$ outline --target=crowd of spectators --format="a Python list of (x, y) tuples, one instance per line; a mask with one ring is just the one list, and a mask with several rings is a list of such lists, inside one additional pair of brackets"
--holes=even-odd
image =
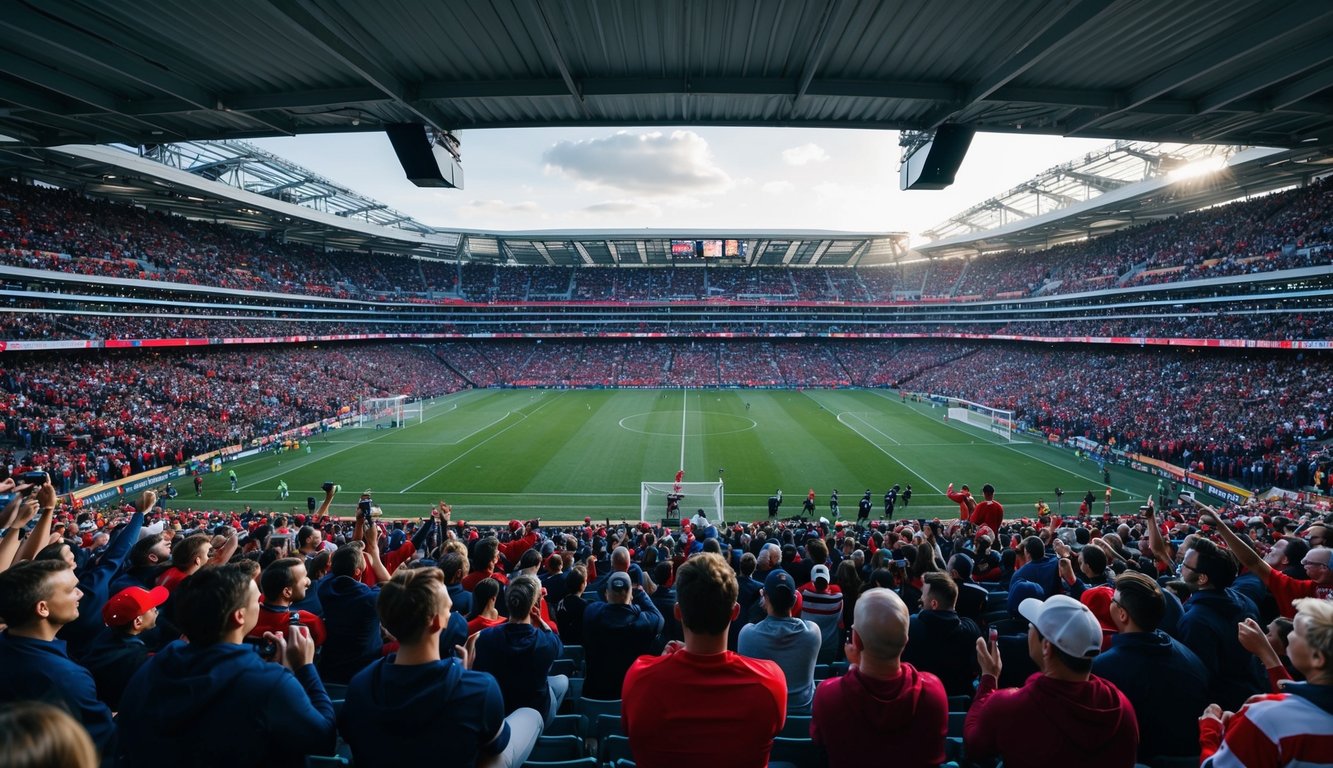
[(241, 351), (178, 354), (116, 353), (91, 356), (28, 356), (6, 360), (0, 376), (0, 462), (19, 471), (30, 468), (48, 471), (60, 492), (183, 461), (194, 455), (338, 416), (345, 408), (355, 409), (362, 398), (403, 394), (426, 398), (461, 389), (465, 382), (424, 348), (384, 345), (372, 347), (246, 349)]
[(1333, 243), (1333, 194), (1327, 179), (1304, 187), (1127, 228), (1095, 239), (1031, 252), (1018, 251), (972, 258), (925, 259), (899, 264), (849, 269), (695, 266), (638, 268), (457, 265), (385, 255), (327, 251), (114, 203), (96, 201), (68, 191), (0, 182), (0, 263), (49, 271), (323, 297), (430, 301), (460, 299), (478, 302), (608, 301), (627, 302), (725, 299), (767, 302), (884, 302), (916, 299), (965, 301), (1091, 291), (1327, 265)]
[(1321, 443), (1333, 428), (1328, 389), (1333, 363), (1320, 353), (1112, 349), (957, 341), (729, 341), (460, 341), (425, 347), (367, 344), (168, 353), (90, 353), (73, 357), (13, 356), (0, 373), (0, 456), (7, 464), (53, 468), (62, 489), (155, 467), (172, 460), (332, 417), (364, 396), (435, 396), (467, 387), (891, 387), (967, 400), (1014, 411), (1019, 426), (1063, 439), (1075, 436), (1160, 459), (1247, 487), (1332, 488)]
[[(310, 515), (163, 509), (152, 490), (127, 507), (67, 509), (49, 484), (28, 490), (7, 478), (0, 485), (17, 492), (0, 515), (0, 742), (29, 765), (137, 764), (191, 749), (194, 724), (246, 735), (193, 755), (192, 765), (301, 765), (307, 756), (338, 755), (358, 766), (391, 765), (413, 758), (454, 765), (617, 755), (654, 768), (691, 760), (759, 768), (771, 760), (836, 767), (862, 765), (872, 749), (913, 765), (965, 764), (1135, 766), (1319, 764), (1333, 735), (1333, 515), (1283, 498), (1215, 509), (1188, 497), (1157, 496), (1137, 515), (1051, 512), (994, 518), (982, 507), (955, 520), (848, 522), (838, 518), (711, 522), (700, 514), (671, 526), (602, 522), (477, 524), (442, 501), (416, 520), (376, 519), (331, 488)], [(437, 736), (385, 744), (386, 730)], [(1004, 515), (1000, 499), (988, 484), (985, 503)]]

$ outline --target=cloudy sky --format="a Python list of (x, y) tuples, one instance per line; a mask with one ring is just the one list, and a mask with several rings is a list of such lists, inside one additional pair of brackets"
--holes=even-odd
[(405, 180), (386, 137), (379, 133), (313, 136), (256, 141), (260, 146), (430, 225), (499, 231), (580, 228), (821, 229), (864, 232), (900, 231), (919, 232), (972, 205), (1012, 187), (1043, 170), (1105, 145), (1106, 141), (981, 134), (975, 138), (955, 184), (945, 191), (899, 191), (897, 133), (893, 131), (699, 127), (693, 128), (481, 130), (461, 134), (465, 189), (457, 190), (420, 189)]

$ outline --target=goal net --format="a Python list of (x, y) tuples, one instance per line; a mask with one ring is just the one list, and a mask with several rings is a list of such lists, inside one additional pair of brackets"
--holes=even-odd
[(686, 519), (693, 517), (700, 508), (710, 523), (717, 524), (725, 521), (723, 486), (721, 481), (709, 482), (641, 482), (641, 509), (640, 520), (656, 524), (665, 518)]
[(987, 431), (1000, 437), (1006, 441), (1012, 442), (1013, 437), (1014, 411), (995, 408), (963, 400), (949, 399), (948, 415), (949, 421), (970, 425)]
[(409, 418), (416, 422), (421, 422), (421, 402), (410, 402), (406, 395), (377, 398), (366, 398), (361, 401), (356, 426), (380, 429), (401, 427), (406, 425)]

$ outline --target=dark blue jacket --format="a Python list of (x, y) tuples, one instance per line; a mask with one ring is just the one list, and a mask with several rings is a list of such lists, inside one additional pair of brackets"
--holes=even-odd
[(981, 630), (973, 620), (960, 616), (954, 611), (923, 610), (910, 618), (908, 641), (900, 659), (922, 672), (929, 672), (940, 678), (949, 696), (974, 695), (974, 682), (980, 673), (976, 655), (976, 641), (981, 635)]
[(92, 565), (75, 571), (83, 594), (79, 604), (79, 618), (61, 628), (58, 636), (69, 644), (69, 653), (72, 658), (79, 659), (105, 626), (102, 617), (102, 610), (111, 595), (109, 591), (113, 579), (129, 555), (130, 550), (137, 541), (144, 522), (143, 512), (136, 512), (127, 524), (119, 528), (111, 535), (106, 549), (102, 557)]
[(1184, 645), (1196, 654), (1210, 674), (1210, 702), (1219, 703), (1225, 711), (1238, 711), (1249, 696), (1269, 691), (1268, 679), (1258, 659), (1241, 646), (1237, 634), (1237, 625), (1247, 618), (1258, 619), (1256, 608), (1252, 600), (1231, 588), (1224, 590), (1206, 590), (1194, 593), (1186, 603), (1186, 610), (1178, 625), (1177, 636)]
[[(466, 617), (472, 612), (473, 602), (471, 593), (463, 588), (461, 584), (455, 584), (447, 587), (447, 589), (452, 601), (452, 606), (451, 610)], [(558, 602), (557, 600), (549, 601), (553, 604)]]
[(643, 589), (634, 589), (633, 604), (594, 603), (588, 606), (584, 616), (584, 643), (587, 672), (582, 695), (590, 698), (606, 700), (621, 699), (621, 689), (625, 674), (638, 657), (648, 653), (663, 623), (662, 615)]
[(307, 754), (332, 755), (336, 740), (334, 708), (312, 664), (293, 672), (280, 665), (262, 660), (251, 645), (223, 643), (200, 646), (176, 640), (151, 658), (132, 679), (123, 695), (117, 723), (120, 733), (117, 764), (128, 767), (158, 764), (166, 760), (187, 763), (193, 766), (303, 766)]
[(94, 641), (80, 663), (90, 671), (96, 684), (98, 697), (116, 711), (120, 710), (120, 698), (129, 681), (150, 656), (150, 649), (142, 638), (107, 627)]
[(84, 725), (96, 746), (104, 752), (111, 747), (115, 734), (111, 711), (106, 704), (97, 698), (95, 682), (88, 670), (68, 659), (65, 642), (61, 640), (47, 641), (16, 636), (7, 631), (0, 635), (0, 703), (28, 700), (38, 700), (53, 704), (67, 711)]
[(477, 636), (473, 668), (478, 671), (491, 673), (497, 681), (504, 698), (506, 715), (522, 707), (531, 707), (544, 716), (549, 710), (550, 692), (547, 680), (553, 662), (563, 651), (563, 645), (557, 632), (542, 630), (530, 624), (506, 623), (483, 630)]
[(322, 648), (318, 671), (325, 682), (345, 684), (358, 672), (382, 656), (383, 644), (376, 604), (379, 593), (379, 587), (372, 588), (348, 576), (336, 576), (320, 581), (317, 591), (324, 612), (327, 640)]
[(1042, 559), (1029, 561), (1013, 575), (1013, 579), (1020, 579), (1033, 582), (1041, 586), (1047, 598), (1056, 594), (1063, 594), (1062, 581), (1059, 577), (1059, 559), (1051, 555), (1044, 555)]
[(428, 664), (405, 666), (395, 665), (393, 654), (360, 671), (350, 682), (344, 706), (338, 716), (338, 729), (351, 748), (357, 768), (400, 768), (404, 766), (474, 766), (479, 756), (497, 754), (507, 746), (510, 734), (505, 718), (503, 697), (493, 676), (463, 669), (458, 660), (451, 658)]
[(1160, 631), (1149, 632), (1119, 633), (1113, 636), (1111, 648), (1095, 658), (1092, 669), (1094, 674), (1113, 683), (1131, 701), (1138, 720), (1140, 737), (1138, 753), (1141, 761), (1160, 756), (1197, 756), (1199, 752), (1198, 718), (1210, 701), (1208, 695), (1209, 677), (1207, 669), (1195, 654), (1178, 641)]

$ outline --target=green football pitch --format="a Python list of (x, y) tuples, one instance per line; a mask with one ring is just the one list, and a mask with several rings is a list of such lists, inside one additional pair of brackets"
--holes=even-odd
[[(843, 517), (855, 517), (858, 500), (868, 487), (875, 503), (872, 519), (880, 517), (883, 493), (895, 484), (914, 488), (909, 508), (898, 505), (896, 517), (956, 517), (958, 507), (943, 495), (948, 483), (968, 484), (979, 499), (981, 485), (992, 482), (1008, 517), (1030, 516), (1039, 497), (1058, 512), (1053, 489), (1064, 488), (1063, 511), (1073, 514), (1086, 491), (1093, 490), (1101, 513), (1105, 486), (1098, 466), (1067, 451), (1016, 436), (1012, 443), (978, 428), (943, 419), (944, 409), (904, 402), (894, 393), (868, 390), (475, 390), (442, 397), (425, 405), (422, 422), (395, 429), (350, 428), (311, 438), (311, 451), (255, 456), (227, 465), (239, 474), (238, 492), (228, 490), (225, 474), (206, 475), (202, 500), (185, 480), (176, 506), (304, 512), (307, 496), (322, 497), (321, 484), (327, 480), (342, 485), (332, 513), (351, 516), (360, 491), (369, 488), (388, 517), (419, 517), (441, 498), (454, 506), (454, 520), (497, 521), (538, 517), (550, 521), (639, 520), (641, 481), (670, 482), (682, 467), (688, 482), (724, 481), (726, 518), (732, 521), (765, 518), (767, 497), (782, 489), (784, 517), (797, 514), (809, 488), (815, 489), (818, 515), (827, 516), (829, 492), (838, 488)], [(1112, 466), (1113, 511), (1133, 512), (1156, 486), (1155, 477)], [(288, 483), (290, 499), (278, 501), (278, 480)], [(685, 499), (686, 512), (698, 506)]]

